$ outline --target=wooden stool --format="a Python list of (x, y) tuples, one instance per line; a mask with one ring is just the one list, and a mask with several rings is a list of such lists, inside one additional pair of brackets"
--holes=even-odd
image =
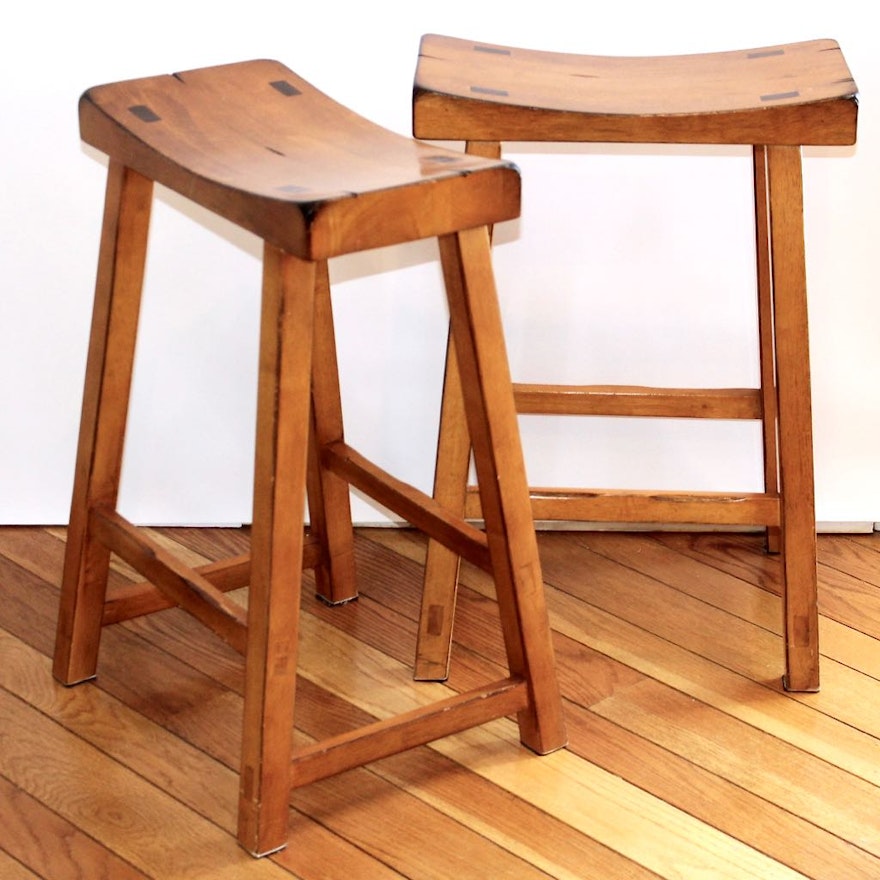
[[(522, 413), (763, 420), (765, 488), (764, 493), (626, 492), (589, 489), (532, 489), (532, 508), (536, 519), (596, 522), (767, 525), (769, 548), (782, 551), (786, 688), (813, 692), (819, 684), (816, 548), (800, 145), (853, 145), (856, 134), (856, 87), (836, 42), (824, 40), (745, 51), (674, 57), (623, 58), (569, 55), (517, 49), (428, 34), (422, 39), (413, 100), (414, 133), (421, 138), (466, 141), (468, 153), (500, 158), (502, 141), (716, 144), (737, 144), (753, 146), (756, 219), (761, 385), (758, 389), (703, 389), (515, 384), (516, 409)], [(446, 548), (430, 545), (417, 662), (417, 678), (443, 678), (447, 669), (458, 561)], [(461, 412), (460, 382), (453, 359), (448, 361), (434, 497), (471, 517), (480, 515), (472, 493), (466, 497), (469, 443)]]
[[(519, 215), (520, 180), (515, 166), (445, 151), (389, 133), (336, 104), (276, 61), (254, 61), (96, 87), (79, 101), (82, 139), (109, 155), (109, 172), (72, 508), (67, 544), (54, 672), (67, 685), (95, 676), (101, 626), (172, 605), (182, 606), (246, 656), (239, 834), (241, 845), (258, 856), (286, 845), (290, 789), (501, 716), (517, 714), (522, 742), (539, 754), (564, 746), (565, 734), (510, 378), (490, 260), (488, 225)], [(251, 556), (192, 570), (160, 548), (115, 510), (154, 181), (162, 184), (264, 239), (264, 253), (254, 498)], [(292, 752), (301, 564), (316, 567), (320, 592), (332, 602), (355, 597), (349, 484), (361, 490), (492, 574), (496, 582), (510, 675), (467, 694)], [(484, 493), (486, 532), (476, 529), (358, 454), (343, 438), (327, 261), (338, 254), (438, 236), (459, 368), (472, 391), (465, 406)], [(118, 554), (149, 582), (119, 595), (106, 595), (110, 552)], [(223, 592), (249, 583), (247, 613)], [(310, 541), (302, 535), (306, 487), (311, 510)]]

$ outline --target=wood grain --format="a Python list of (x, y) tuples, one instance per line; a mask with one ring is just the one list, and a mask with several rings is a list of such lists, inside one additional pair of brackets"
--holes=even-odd
[[(290, 790), (502, 716), (517, 715), (521, 743), (540, 755), (563, 747), (567, 741), (503, 334), (490, 253), (490, 225), (520, 215), (520, 175), (512, 163), (469, 156), (396, 135), (350, 112), (276, 61), (256, 60), (102, 85), (86, 90), (79, 102), (80, 136), (110, 160), (70, 524), (67, 532), (53, 668), (56, 681), (70, 686), (96, 677), (102, 628), (162, 606), (138, 584), (108, 596), (111, 556), (119, 557), (175, 605), (194, 616), (245, 658), (237, 837), (245, 851), (263, 857), (287, 847)], [(160, 183), (261, 238), (263, 255), (251, 559), (237, 555), (227, 566), (190, 566), (144, 534), (117, 507), (154, 183)], [(496, 585), (508, 672), (465, 694), (456, 693), (305, 746), (293, 744), (299, 664), (301, 592), (303, 562), (317, 564), (316, 588), (332, 604), (357, 597), (348, 487), (361, 490), (456, 552), (485, 563)], [(466, 393), (464, 399), (485, 514), (483, 532), (438, 507), (433, 499), (372, 464), (345, 443), (327, 260), (332, 256), (438, 237), (452, 334)], [(305, 552), (304, 517), (307, 495), (318, 552)], [(227, 594), (247, 584), (247, 608)]]
[(423, 36), (414, 88), (414, 133), (420, 138), (483, 141), (633, 142), (638, 143), (853, 144), (857, 109), (855, 84), (836, 41), (821, 40), (735, 51), (660, 57), (588, 56), (510, 47), (430, 34)]
[[(879, 638), (826, 617), (824, 608), (846, 608), (854, 625), (861, 609), (868, 629), (880, 571), (880, 536), (819, 536), (820, 607), (826, 677), (822, 694), (794, 696), (766, 671), (777, 663), (781, 629), (777, 561), (764, 554), (761, 536), (745, 534), (546, 532), (538, 535), (570, 742), (566, 751), (540, 759), (517, 746), (514, 722), (505, 719), (298, 789), (292, 797), (290, 848), (261, 862), (242, 855), (234, 840), (243, 681), (241, 657), (177, 609), (105, 628), (97, 682), (66, 689), (52, 681), (50, 660), (64, 530), (0, 528), (0, 876), (11, 879), (240, 877), (359, 878), (556, 878), (809, 877), (818, 880), (874, 880), (880, 873), (880, 747), (875, 706), (880, 705)], [(408, 529), (359, 530), (356, 541), (360, 599), (334, 608), (314, 599), (312, 577), (304, 575), (298, 743), (312, 742), (504, 674), (504, 651), (491, 581), (478, 567), (463, 565), (451, 676), (447, 685), (413, 683), (411, 676), (426, 541)], [(198, 566), (242, 549), (248, 535), (242, 530), (155, 530), (163, 545)], [(711, 644), (729, 627), (735, 636), (720, 649)], [(115, 577), (121, 585), (137, 576), (120, 567)]]
[[(830, 39), (713, 53), (636, 57), (582, 55), (518, 48), (426, 33), (421, 40), (413, 91), (413, 132), (420, 138), (464, 141), (468, 154), (500, 156), (503, 141), (631, 144), (741, 144), (752, 148), (760, 371), (759, 388), (698, 389), (621, 386), (525, 384), (520, 376), (515, 387), (518, 413), (761, 420), (764, 484), (760, 493), (617, 491), (603, 488), (530, 486), (533, 517), (539, 521), (602, 523), (762, 526), (769, 549), (782, 555), (784, 687), (794, 692), (816, 692), (820, 682), (812, 438), (801, 156), (802, 145), (844, 145), (856, 143), (858, 90), (838, 44)], [(449, 550), (430, 547), (415, 673), (420, 679), (441, 678), (448, 673), (457, 566)], [(473, 518), (481, 518), (484, 501), (467, 482), (466, 427), (454, 400), (468, 389), (447, 365), (433, 492)]]

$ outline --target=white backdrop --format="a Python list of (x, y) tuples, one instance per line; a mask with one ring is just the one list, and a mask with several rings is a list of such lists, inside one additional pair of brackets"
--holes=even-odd
[[(419, 36), (435, 32), (518, 46), (598, 54), (664, 54), (746, 48), (821, 37), (838, 39), (862, 92), (858, 147), (805, 150), (805, 192), (813, 373), (818, 520), (829, 524), (880, 521), (878, 336), (880, 308), (876, 282), (880, 140), (873, 97), (880, 86), (880, 63), (861, 3), (747, 0), (728, 6), (685, 0), (585, 4), (548, 0), (523, 12), (460, 0), (434, 4), (342, 0), (324, 5), (255, 0), (243, 6), (158, 1), (130, 6), (98, 0), (21, 5), (0, 36), (0, 284), (0, 523), (64, 523), (67, 517), (103, 195), (104, 161), (78, 140), (76, 105), (80, 91), (97, 83), (256, 57), (275, 57), (351, 108), (395, 131), (409, 132), (411, 86)], [(749, 154), (736, 149), (535, 148), (513, 144), (505, 148), (524, 171), (524, 217), (497, 230), (496, 265), (514, 373), (521, 380), (740, 385), (756, 381)], [(154, 217), (122, 505), (136, 522), (231, 523), (250, 520), (260, 243), (161, 190)], [(340, 260), (332, 266), (348, 439), (404, 478), (430, 488), (445, 334), (445, 311), (433, 244), (420, 244)], [(760, 483), (759, 437), (753, 424), (624, 420), (541, 420), (522, 420), (532, 483), (656, 488), (755, 489)], [(354, 512), (365, 523), (382, 515), (358, 500)]]

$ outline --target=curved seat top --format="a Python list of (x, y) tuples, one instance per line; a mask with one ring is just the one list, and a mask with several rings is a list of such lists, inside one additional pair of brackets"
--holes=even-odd
[(338, 104), (278, 62), (257, 60), (93, 87), (80, 98), (80, 129), (83, 140), (123, 165), (183, 195), (291, 253), (312, 260), (486, 225), (519, 216), (520, 184), (518, 169), (508, 162), (487, 160), (421, 143), (385, 130)]
[(618, 57), (565, 54), (507, 47), (436, 35), (422, 37), (414, 87), (413, 128), (416, 137), (437, 139), (595, 142), (826, 145), (855, 143), (858, 91), (838, 45), (834, 40), (820, 40), (741, 51), (657, 57)]

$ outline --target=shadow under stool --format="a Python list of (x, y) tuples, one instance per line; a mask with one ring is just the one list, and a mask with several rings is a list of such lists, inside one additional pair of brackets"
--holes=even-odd
[[(755, 210), (760, 388), (712, 389), (514, 383), (518, 413), (761, 420), (764, 458), (764, 492), (620, 491), (603, 489), (531, 487), (533, 516), (538, 520), (609, 523), (701, 524), (766, 527), (769, 550), (781, 552), (786, 689), (815, 692), (819, 685), (816, 542), (801, 158), (802, 145), (853, 145), (857, 135), (857, 90), (837, 42), (822, 40), (733, 52), (667, 57), (611, 57), (572, 55), (507, 47), (428, 34), (422, 38), (413, 92), (413, 132), (418, 138), (466, 142), (466, 153), (499, 159), (502, 141), (634, 144), (743, 145), (752, 147)], [(459, 559), (445, 547), (429, 544), (416, 662), (417, 678), (443, 679), (448, 669)], [(462, 408), (461, 383), (454, 358), (447, 360), (434, 498), (474, 519), (481, 515), (478, 495), (468, 483), (470, 444)]]
[[(263, 59), (99, 86), (84, 93), (79, 106), (81, 137), (109, 157), (104, 216), (54, 663), (55, 678), (68, 685), (95, 677), (102, 626), (175, 605), (188, 611), (244, 656), (245, 674), (238, 839), (255, 856), (286, 845), (291, 789), (498, 717), (516, 715), (523, 744), (541, 755), (562, 747), (566, 740), (514, 401), (491, 263), (489, 226), (519, 215), (520, 179), (515, 165), (441, 149), (387, 132), (337, 104), (279, 63)], [(259, 237), (264, 242), (253, 514), (250, 555), (194, 569), (170, 554), (116, 510), (154, 183), (163, 185)], [(490, 573), (496, 583), (509, 675), (472, 690), (303, 748), (292, 748), (302, 567), (314, 567), (319, 593), (332, 604), (356, 597), (350, 485)], [(478, 529), (358, 453), (344, 439), (327, 260), (341, 254), (438, 237), (458, 367), (470, 391), (465, 408), (483, 495), (486, 529)], [(117, 554), (146, 580), (116, 593), (106, 587), (111, 554)], [(246, 610), (225, 593), (249, 584)], [(303, 530), (307, 498), (311, 528)]]

